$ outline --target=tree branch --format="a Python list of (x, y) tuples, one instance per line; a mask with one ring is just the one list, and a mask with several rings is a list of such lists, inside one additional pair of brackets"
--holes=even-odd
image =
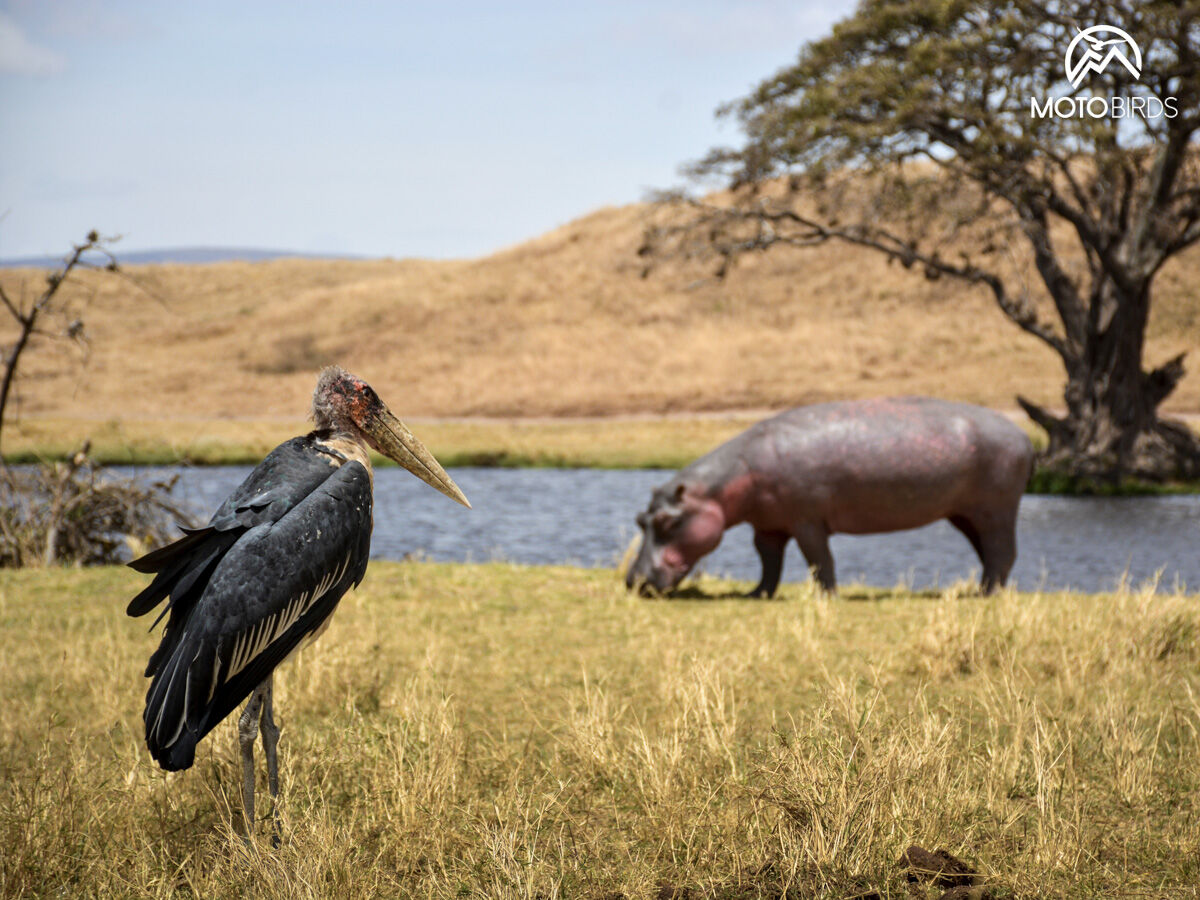
[(24, 316), (10, 299), (1, 285), (0, 288), (0, 298), (18, 323), (24, 323)]
[(73, 270), (82, 263), (84, 255), (89, 251), (96, 250), (109, 258), (109, 270), (117, 271), (116, 260), (102, 245), (103, 240), (96, 231), (88, 232), (84, 242), (73, 246), (73, 251), (58, 270), (47, 275), (45, 291), (30, 305), (28, 312), (21, 314), (0, 288), (5, 304), (20, 324), (19, 334), (5, 361), (3, 376), (0, 380), (0, 435), (2, 435), (8, 404), (22, 353), (28, 348), (30, 339), (42, 333), (37, 327), (39, 316), (48, 309), (59, 290)]
[(1184, 360), (1187, 352), (1178, 355), (1145, 375), (1144, 380), (1145, 399), (1152, 408), (1156, 408), (1175, 388), (1185, 375)]
[(1030, 418), (1048, 434), (1052, 434), (1062, 426), (1062, 420), (1054, 416), (1044, 409), (1023, 397), (1018, 395), (1016, 399), (1018, 403)]
[[(1127, 235), (1127, 257), (1141, 261), (1147, 277), (1159, 268), (1172, 252), (1177, 252), (1174, 242), (1159, 239), (1151, 234), (1166, 212), (1176, 185), (1178, 175), (1186, 159), (1189, 142), (1195, 128), (1171, 128), (1166, 142), (1157, 154), (1143, 193), (1142, 207), (1136, 220)], [(1186, 245), (1186, 241), (1178, 249)]]
[[(1039, 319), (1027, 297), (1015, 298), (1008, 293), (1000, 276), (966, 261), (962, 266), (951, 263), (936, 255), (923, 252), (911, 242), (877, 226), (855, 225), (843, 227), (817, 221), (790, 209), (768, 209), (761, 205), (751, 209), (719, 206), (687, 197), (685, 203), (703, 213), (700, 220), (665, 231), (677, 234), (708, 226), (710, 240), (717, 235), (713, 224), (748, 223), (756, 225), (755, 234), (749, 238), (722, 243), (718, 239), (711, 248), (724, 258), (718, 276), (723, 277), (730, 261), (743, 252), (764, 251), (776, 244), (811, 247), (834, 239), (880, 252), (909, 268), (918, 263), (929, 274), (945, 275), (970, 283), (987, 285), (1002, 312), (1023, 330), (1047, 344), (1066, 362), (1074, 360), (1074, 352), (1070, 344)], [(791, 224), (803, 230), (798, 234), (782, 233), (779, 224)], [(651, 247), (656, 235), (648, 235), (647, 247)]]

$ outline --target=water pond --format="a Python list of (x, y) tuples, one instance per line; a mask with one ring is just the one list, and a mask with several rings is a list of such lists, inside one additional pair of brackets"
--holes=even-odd
[[(573, 564), (592, 567), (613, 567), (635, 532), (634, 515), (647, 504), (651, 490), (674, 473), (657, 470), (528, 469), (460, 468), (450, 472), (473, 503), (473, 511), (458, 506), (397, 468), (377, 470), (373, 557), (394, 560), (413, 555), (440, 561), (503, 560), (528, 564)], [(1200, 590), (1200, 495), (1153, 497), (1095, 498), (1027, 496), (1022, 503), (1018, 529), (1018, 559), (1012, 576), (1020, 589), (1110, 590), (1124, 576), (1137, 586), (1157, 577), (1162, 591), (1179, 585)], [(979, 575), (979, 562), (963, 536), (944, 521), (918, 530), (875, 536), (835, 536), (831, 543), (840, 581), (888, 587), (903, 584), (920, 590)], [(250, 467), (156, 468), (118, 470), (156, 477), (179, 473), (176, 493), (204, 519), (248, 475)], [(721, 546), (701, 563), (704, 571), (754, 581), (760, 569), (748, 525), (727, 532)], [(784, 582), (807, 578), (803, 557), (792, 543), (785, 562)]]

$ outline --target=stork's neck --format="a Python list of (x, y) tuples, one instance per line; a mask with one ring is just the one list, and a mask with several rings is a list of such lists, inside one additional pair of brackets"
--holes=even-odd
[(314, 432), (312, 436), (317, 447), (328, 455), (332, 466), (338, 467), (352, 460), (361, 463), (373, 477), (373, 472), (368, 445), (359, 433), (336, 429), (323, 429)]
[(344, 415), (338, 415), (338, 411), (319, 395), (314, 397), (311, 413), (311, 417), (314, 423), (315, 430), (321, 432), (350, 433), (353, 429)]

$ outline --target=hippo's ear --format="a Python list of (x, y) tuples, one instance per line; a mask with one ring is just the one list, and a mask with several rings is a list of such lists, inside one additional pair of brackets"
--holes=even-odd
[(672, 499), (676, 502), (681, 501), (686, 491), (686, 484), (682, 483), (677, 484), (672, 495)]

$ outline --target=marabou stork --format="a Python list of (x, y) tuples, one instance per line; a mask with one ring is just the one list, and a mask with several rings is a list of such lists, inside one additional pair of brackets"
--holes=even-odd
[(155, 624), (168, 616), (161, 643), (149, 660), (145, 675), (152, 678), (143, 717), (148, 748), (161, 767), (172, 772), (192, 766), (197, 743), (246, 698), (251, 697), (239, 721), (247, 838), (254, 820), (254, 743), (261, 725), (270, 793), (278, 814), (277, 744), (279, 732), (272, 715), (273, 670), (302, 643), (322, 633), (343, 594), (361, 582), (367, 567), (372, 527), (372, 471), (367, 447), (374, 448), (447, 496), (469, 507), (470, 503), (430, 453), (388, 409), (369, 385), (338, 367), (323, 369), (313, 396), (314, 431), (284, 443), (271, 452), (220, 507), (205, 528), (187, 530), (180, 540), (129, 563), (138, 572), (156, 574), (152, 582), (128, 604), (127, 614), (139, 617), (170, 598)]

